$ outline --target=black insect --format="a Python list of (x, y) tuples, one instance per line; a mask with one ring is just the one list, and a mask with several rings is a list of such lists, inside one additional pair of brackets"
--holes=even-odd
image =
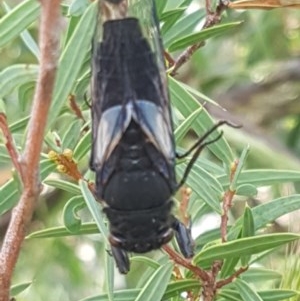
[[(159, 248), (171, 240), (174, 233), (181, 251), (186, 258), (193, 257), (193, 242), (189, 230), (171, 214), (173, 203), (172, 196), (184, 182), (195, 160), (203, 147), (219, 138), (203, 143), (204, 139), (221, 124), (219, 123), (194, 145), (188, 153), (195, 150), (193, 158), (189, 164), (181, 181), (177, 183), (175, 175), (175, 161), (176, 157), (172, 123), (161, 45), (158, 37), (156, 41), (160, 57), (155, 56), (153, 51), (143, 33), (138, 18), (126, 17), (126, 0), (102, 0), (102, 11), (110, 12), (104, 17), (101, 42), (94, 43), (92, 78), (93, 100), (92, 104), (93, 142), (90, 168), (96, 172), (96, 196), (105, 202), (104, 211), (109, 219), (111, 249), (120, 273), (127, 273), (130, 267), (127, 252), (143, 253)], [(156, 26), (153, 32), (158, 34), (160, 29)]]

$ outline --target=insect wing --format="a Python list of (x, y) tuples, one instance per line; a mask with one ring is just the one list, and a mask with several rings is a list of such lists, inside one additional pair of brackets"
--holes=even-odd
[(168, 164), (174, 164), (174, 147), (173, 132), (166, 81), (165, 69), (163, 61), (161, 42), (159, 36), (159, 30), (154, 17), (151, 18), (152, 26), (145, 29), (141, 29), (137, 18), (128, 18), (105, 21), (103, 25), (102, 40), (94, 45), (93, 80), (93, 145), (91, 167), (95, 170), (100, 170), (120, 141), (131, 120), (135, 120), (149, 140), (164, 157)]

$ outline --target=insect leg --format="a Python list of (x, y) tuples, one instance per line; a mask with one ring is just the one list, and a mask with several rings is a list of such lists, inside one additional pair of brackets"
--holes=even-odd
[(223, 125), (226, 124), (232, 127), (236, 128), (240, 127), (240, 126), (229, 123), (228, 121), (222, 120), (217, 123), (200, 138), (190, 149), (183, 154), (179, 155), (180, 154), (176, 154), (176, 158), (179, 159), (185, 158), (187, 156), (195, 150), (195, 152), (192, 157), (186, 168), (183, 176), (179, 183), (178, 182), (177, 189), (178, 189), (184, 184), (194, 164), (202, 150), (207, 146), (215, 142), (221, 138), (223, 134), (223, 132), (219, 133), (219, 135), (215, 138), (209, 141), (205, 142), (204, 141), (206, 138), (218, 128)]
[(120, 248), (119, 248), (112, 246), (111, 247), (111, 251), (115, 261), (118, 269), (121, 274), (127, 274), (130, 268), (130, 264), (127, 252)]
[(174, 229), (176, 240), (180, 249), (181, 253), (183, 254), (185, 258), (192, 258), (194, 254), (193, 247), (194, 249), (194, 242), (191, 236), (191, 232), (190, 228), (187, 227), (177, 219), (173, 216), (173, 220), (172, 227)]

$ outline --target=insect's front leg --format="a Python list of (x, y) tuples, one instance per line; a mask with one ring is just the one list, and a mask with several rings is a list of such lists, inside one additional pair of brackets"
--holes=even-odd
[(176, 218), (173, 215), (173, 219), (172, 228), (174, 229), (176, 240), (180, 249), (181, 253), (183, 254), (185, 258), (192, 258), (194, 254), (194, 242), (191, 235), (191, 228), (186, 226)]

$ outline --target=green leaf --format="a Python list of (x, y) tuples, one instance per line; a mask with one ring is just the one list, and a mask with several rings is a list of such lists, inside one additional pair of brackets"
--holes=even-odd
[[(160, 300), (165, 301), (170, 300), (170, 298), (177, 296), (179, 296), (181, 292), (185, 292), (191, 290), (199, 289), (200, 288), (198, 280), (194, 280), (190, 279), (188, 280), (177, 280), (179, 281), (169, 283), (165, 292), (162, 299)], [(115, 291), (114, 294), (114, 301), (131, 301), (135, 299), (137, 297), (141, 290), (139, 289), (128, 289), (126, 290)], [(105, 294), (90, 297), (80, 300), (81, 301), (107, 301), (109, 295)]]
[(75, 184), (65, 180), (59, 179), (50, 178), (50, 179), (45, 180), (44, 183), (50, 186), (66, 191), (77, 195), (81, 193), (79, 186)]
[(16, 64), (18, 65), (13, 65), (8, 67), (1, 72), (0, 75), (0, 98), (2, 98), (12, 93), (13, 90), (26, 83), (35, 81), (37, 78), (39, 69), (37, 65), (30, 65)]
[(2, 18), (0, 20), (0, 48), (4, 46), (13, 39), (15, 38), (24, 30), (37, 19), (40, 13), (40, 5), (38, 1), (32, 0), (27, 0), (29, 1), (24, 1), (14, 8)]
[(166, 290), (165, 294), (163, 296), (162, 301), (166, 301), (170, 300), (170, 298), (178, 296), (180, 296), (181, 292), (192, 291), (190, 290), (199, 291), (201, 288), (201, 283), (199, 283), (199, 281), (192, 279), (183, 279), (185, 280), (180, 280), (173, 282), (169, 283)]
[(235, 268), (237, 265), (240, 259), (240, 257), (236, 257), (232, 258), (226, 258), (223, 264), (220, 275), (220, 278), (223, 279), (229, 276), (234, 273)]
[(289, 298), (295, 297), (297, 294), (299, 297), (299, 292), (297, 293), (296, 291), (290, 290), (276, 289), (271, 290), (259, 291), (258, 293), (263, 300), (266, 301), (275, 301), (286, 300)]
[(238, 195), (252, 197), (257, 195), (257, 189), (254, 185), (248, 184), (242, 184), (237, 187), (236, 190), (235, 194)]
[(161, 30), (161, 34), (163, 35), (178, 21), (180, 17), (186, 9), (185, 7), (181, 7), (170, 10), (164, 13), (163, 14), (160, 19), (164, 22), (162, 27)]
[(149, 280), (143, 288), (135, 299), (135, 301), (146, 301), (161, 300), (161, 299), (164, 294), (171, 276), (173, 268), (173, 264), (172, 263), (168, 263), (164, 265), (163, 265), (156, 270), (152, 275)]
[[(185, 117), (187, 117), (201, 106), (195, 98), (182, 87), (180, 83), (173, 78), (169, 77), (169, 86), (171, 97), (172, 103), (181, 113)], [(222, 136), (217, 142), (209, 145), (208, 148), (223, 162), (229, 167), (233, 159), (233, 155), (231, 150), (229, 146)], [(198, 135), (201, 136), (215, 124), (212, 119), (204, 108), (197, 121), (198, 122), (194, 122), (193, 128)], [(209, 141), (217, 137), (217, 132), (210, 134)]]
[[(278, 301), (285, 300), (294, 296), (297, 295), (297, 291), (288, 290), (272, 289), (274, 290), (258, 291), (257, 293), (263, 301)], [(218, 296), (222, 296), (223, 297), (228, 301), (241, 301), (241, 297), (239, 293), (230, 289), (223, 289), (218, 292)]]
[(108, 299), (109, 301), (113, 301), (114, 299), (114, 260), (110, 253), (109, 252), (105, 252), (105, 285), (107, 289), (108, 295)]
[(235, 191), (236, 190), (237, 182), (243, 168), (247, 157), (249, 153), (250, 148), (249, 145), (245, 148), (244, 148), (240, 157), (239, 160), (233, 179), (231, 183), (230, 188), (231, 191)]
[(71, 122), (69, 126), (66, 130), (62, 139), (62, 145), (64, 149), (66, 148), (73, 149), (76, 145), (78, 141), (80, 135), (80, 131), (82, 124), (82, 120), (76, 119), (72, 122)]
[(155, 4), (156, 12), (158, 16), (159, 20), (160, 19), (165, 8), (167, 3), (167, 1), (155, 0)]
[(174, 132), (175, 140), (175, 144), (178, 145), (182, 140), (189, 130), (190, 130), (191, 126), (196, 119), (202, 111), (202, 107), (199, 107), (196, 111), (192, 113), (176, 128)]
[(25, 282), (23, 283), (11, 286), (10, 291), (10, 296), (15, 296), (19, 294), (29, 287), (32, 283), (33, 282)]
[(67, 230), (73, 233), (78, 233), (81, 227), (81, 220), (79, 216), (77, 214), (78, 211), (86, 207), (85, 203), (82, 196), (74, 196), (68, 201), (64, 207), (63, 212), (63, 216), (64, 224)]
[(62, 237), (78, 235), (99, 234), (99, 230), (96, 224), (94, 223), (84, 223), (83, 225), (82, 223), (80, 228), (77, 233), (72, 233), (65, 228), (67, 227), (62, 226), (58, 227), (48, 228), (44, 230), (37, 231), (30, 234), (26, 237), (26, 239), (39, 238), (47, 238)]
[(90, 151), (91, 147), (91, 130), (90, 130), (84, 134), (84, 135), (77, 144), (77, 145), (74, 151), (74, 158), (77, 162), (79, 161)]
[(237, 290), (241, 296), (243, 301), (263, 301), (263, 300), (248, 284), (244, 281), (240, 279), (236, 279), (234, 282), (235, 287), (236, 285)]
[[(29, 30), (25, 30), (21, 33), (21, 37), (23, 41), (27, 47), (37, 59), (39, 59), (40, 53), (37, 43), (34, 40), (28, 31)], [(6, 12), (7, 13), (11, 11), (11, 9), (5, 1), (2, 2)]]
[[(274, 221), (279, 217), (283, 215), (300, 209), (300, 195), (293, 195), (276, 199), (267, 203), (262, 204), (253, 208), (252, 213), (255, 227), (255, 231), (263, 227), (269, 223)], [(242, 218), (239, 218), (231, 228), (227, 236), (228, 240), (235, 239), (239, 234), (241, 230), (242, 226)]]
[(90, 5), (82, 16), (74, 32), (62, 54), (59, 64), (54, 90), (53, 99), (48, 117), (48, 129), (56, 119), (67, 99), (68, 94), (70, 94), (81, 69), (82, 65), (85, 61), (87, 55), (89, 55), (88, 51), (90, 50), (92, 37), (94, 33), (94, 29), (95, 25), (97, 8), (97, 2), (95, 2)]
[[(219, 214), (222, 214), (222, 211), (220, 202), (221, 198), (221, 194), (219, 190), (220, 186), (214, 178), (208, 173), (203, 169), (199, 168), (199, 166), (194, 166), (191, 170), (188, 177), (186, 182), (189, 187), (212, 209)], [(186, 166), (185, 164), (182, 166), (175, 166), (177, 171), (181, 178), (182, 177)]]
[(196, 33), (188, 35), (172, 43), (168, 48), (170, 52), (181, 50), (186, 48), (192, 45), (197, 44), (208, 39), (212, 37), (215, 37), (241, 24), (241, 22), (234, 22), (225, 24), (217, 25), (213, 26), (215, 27), (208, 28)]
[[(254, 221), (251, 209), (246, 205), (243, 217), (243, 224), (242, 233), (241, 237), (245, 238), (246, 237), (251, 237), (255, 235), (255, 228)], [(242, 266), (247, 266), (251, 258), (251, 255), (246, 255), (248, 256), (242, 256), (241, 258), (241, 262)]]
[(154, 269), (158, 269), (160, 265), (159, 263), (152, 259), (144, 256), (134, 256), (130, 258), (130, 261), (133, 262), (140, 262), (145, 264)]
[(279, 280), (283, 277), (282, 276), (279, 272), (273, 270), (262, 268), (258, 268), (250, 267), (247, 271), (240, 275), (239, 277), (248, 283), (253, 283), (257, 282), (258, 284), (264, 282), (271, 280)]
[(69, 7), (68, 14), (70, 16), (78, 16), (82, 15), (88, 6), (89, 5), (89, 1), (87, 0), (73, 0)]
[(27, 82), (19, 87), (18, 92), (18, 96), (19, 106), (22, 111), (25, 111), (30, 102), (33, 98), (35, 86), (35, 83), (33, 82)]
[(185, 35), (190, 34), (201, 21), (205, 16), (205, 11), (206, 10), (202, 9), (194, 12), (190, 14), (185, 15), (179, 20), (170, 28), (169, 27), (167, 31), (162, 28), (164, 45), (168, 50), (169, 51), (168, 46), (169, 48), (170, 44), (177, 40)]
[(88, 186), (86, 182), (82, 180), (79, 180), (79, 185), (86, 203), (88, 208), (89, 208), (90, 212), (94, 219), (100, 232), (101, 234), (102, 232), (107, 247), (111, 245), (110, 244), (108, 240), (108, 231), (107, 227), (104, 222), (104, 216), (102, 213), (102, 209), (99, 205), (95, 199)]
[[(265, 186), (285, 182), (300, 181), (300, 171), (285, 170), (263, 169), (256, 169), (254, 170), (246, 170), (241, 173), (238, 179), (237, 183), (238, 185), (247, 184), (251, 184), (257, 187)], [(229, 183), (228, 175), (223, 175), (218, 177), (218, 181), (222, 184), (223, 187), (228, 187)]]
[(15, 122), (10, 125), (9, 126), (10, 131), (13, 133), (23, 130), (27, 125), (29, 120), (29, 116), (26, 117), (21, 119)]
[(203, 250), (196, 255), (193, 259), (194, 263), (200, 266), (206, 266), (211, 265), (213, 261), (217, 260), (221, 260), (229, 258), (237, 257), (259, 253), (279, 246), (293, 241), (300, 238), (300, 235), (296, 234), (286, 233), (281, 233), (279, 234), (269, 234), (246, 238), (242, 238), (237, 240), (228, 242), (213, 246), (208, 247)]
[[(127, 290), (123, 290), (115, 291), (114, 294), (113, 300), (116, 301), (131, 301), (135, 299), (139, 293), (141, 291), (138, 289), (125, 289)], [(100, 294), (102, 295), (98, 295), (85, 298), (80, 300), (81, 301), (107, 301), (108, 299), (108, 295), (106, 294)]]

